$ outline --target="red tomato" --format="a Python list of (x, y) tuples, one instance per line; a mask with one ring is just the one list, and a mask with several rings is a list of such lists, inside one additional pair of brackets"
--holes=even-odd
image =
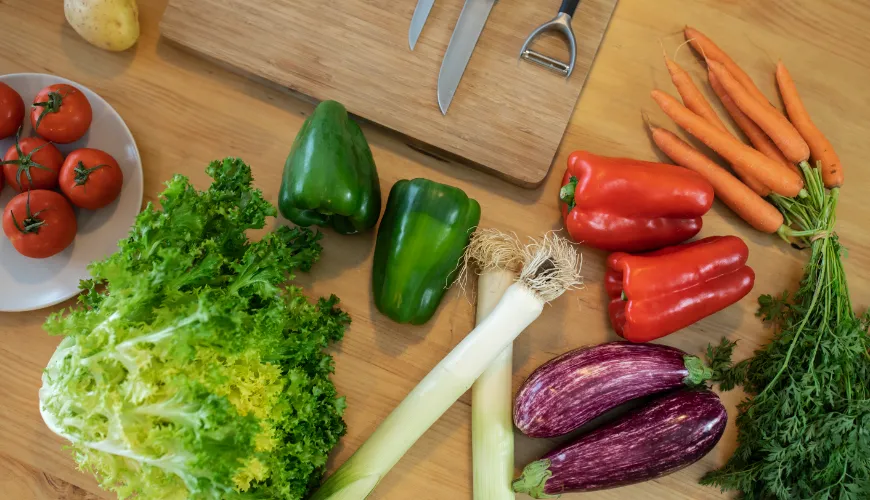
[(14, 135), (23, 122), (24, 116), (24, 103), (20, 95), (13, 89), (4, 83), (0, 82), (0, 140)]
[(12, 187), (20, 192), (30, 189), (52, 189), (57, 187), (59, 172), (63, 163), (63, 156), (57, 148), (43, 139), (35, 137), (22, 138), (7, 151), (3, 167), (6, 182)]
[(60, 170), (59, 179), (60, 189), (73, 205), (88, 209), (96, 209), (104, 207), (116, 199), (120, 193), (123, 181), (123, 174), (116, 160), (106, 152), (96, 149), (84, 148), (73, 151), (69, 154)]
[(30, 116), (34, 131), (44, 138), (50, 141), (63, 144), (73, 142), (79, 139), (87, 132), (92, 120), (92, 108), (84, 94), (75, 87), (65, 84), (55, 84), (42, 89), (37, 95), (34, 101)]
[(75, 215), (69, 202), (57, 192), (45, 190), (32, 190), (15, 196), (10, 200), (5, 209), (2, 222), (4, 232), (18, 252), (27, 257), (34, 258), (46, 258), (61, 252), (71, 244), (76, 234), (77, 226)]

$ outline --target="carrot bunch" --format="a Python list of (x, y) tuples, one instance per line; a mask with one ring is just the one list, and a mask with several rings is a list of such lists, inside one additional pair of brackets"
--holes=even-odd
[(784, 64), (779, 62), (776, 69), (776, 79), (788, 118), (771, 104), (748, 75), (722, 50), (695, 28), (686, 27), (684, 33), (688, 42), (706, 61), (710, 85), (728, 113), (749, 140), (750, 146), (730, 133), (719, 116), (685, 70), (665, 54), (665, 62), (683, 103), (660, 90), (653, 90), (651, 96), (663, 111), (681, 127), (728, 162), (737, 177), (668, 130), (650, 125), (653, 139), (659, 148), (677, 164), (695, 171), (705, 177), (713, 186), (717, 197), (754, 228), (769, 233), (777, 232), (784, 236), (791, 233), (780, 210), (766, 198), (781, 199), (806, 196), (803, 173), (816, 166), (826, 187), (834, 189), (843, 185), (843, 168), (831, 144), (813, 123)]

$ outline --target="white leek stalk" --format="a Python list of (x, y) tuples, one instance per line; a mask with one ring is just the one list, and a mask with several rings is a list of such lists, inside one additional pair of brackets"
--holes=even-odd
[[(516, 497), (511, 487), (514, 469), (514, 439), (512, 417), (512, 343), (504, 349), (472, 386), (472, 444), (473, 466), (473, 499), (478, 500), (509, 500)], [(485, 318), (494, 307), (496, 301), (516, 276), (508, 270), (495, 270), (481, 274), (478, 279), (478, 299), (477, 312), (478, 318)]]
[(467, 391), (490, 363), (530, 324), (539, 317), (546, 303), (555, 299), (579, 282), (579, 256), (570, 243), (551, 234), (544, 238), (543, 243), (530, 245), (524, 249), (523, 268), (516, 282), (509, 287), (492, 312), (447, 355), (409, 394), (352, 456), (329, 478), (313, 496), (311, 500), (362, 500), (368, 496), (378, 483), (422, 435), (463, 393)]
[[(500, 353), (472, 386), (472, 444), (473, 466), (473, 499), (478, 500), (511, 500), (516, 497), (511, 487), (514, 469), (514, 438), (512, 416), (512, 354), (513, 348), (512, 343)], [(477, 231), (466, 253), (466, 261), (472, 261), (478, 269), (476, 318), (478, 324), (490, 314), (506, 290), (516, 279), (517, 273), (522, 265), (522, 250), (516, 238), (493, 231)]]

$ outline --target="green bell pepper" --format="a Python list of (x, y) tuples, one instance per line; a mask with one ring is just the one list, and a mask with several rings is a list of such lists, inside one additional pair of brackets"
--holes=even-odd
[(373, 265), (373, 296), (377, 309), (398, 323), (424, 324), (432, 317), (448, 287), (456, 277), (460, 261), (474, 229), (479, 223), (481, 211), (479, 204), (460, 189), (424, 179), (398, 181), (390, 191), (386, 210), (378, 232)]
[(304, 123), (295, 139), (285, 164), (279, 196), (279, 208), (283, 216), (299, 226), (311, 226), (332, 227), (341, 234), (353, 234), (374, 228), (380, 215), (381, 201), (380, 186), (372, 153), (360, 128), (349, 116), (343, 105), (334, 101), (325, 101), (318, 105), (313, 113)]

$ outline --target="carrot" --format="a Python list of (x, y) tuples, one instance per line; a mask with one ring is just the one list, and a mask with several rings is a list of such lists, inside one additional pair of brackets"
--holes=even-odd
[(685, 37), (696, 51), (700, 53), (705, 59), (713, 60), (723, 64), (746, 89), (758, 102), (769, 104), (769, 100), (759, 89), (751, 78), (732, 58), (701, 32), (691, 27), (687, 26), (683, 29)]
[(754, 99), (723, 65), (715, 61), (708, 61), (709, 71), (714, 74), (728, 94), (742, 111), (766, 133), (782, 152), (787, 159), (794, 163), (799, 163), (808, 159), (810, 154), (809, 146), (797, 130), (780, 111), (772, 106), (762, 104)]
[(756, 150), (743, 143), (727, 132), (723, 132), (683, 106), (671, 96), (659, 90), (653, 90), (651, 95), (664, 112), (680, 126), (719, 154), (737, 168), (741, 168), (780, 195), (790, 197), (796, 197), (804, 187), (801, 176), (765, 156)]
[(822, 175), (825, 186), (831, 188), (843, 186), (844, 174), (841, 162), (831, 143), (816, 126), (811, 119), (799, 95), (793, 80), (785, 65), (781, 61), (777, 63), (776, 76), (777, 83), (790, 120), (808, 145), (813, 159), (822, 164)]
[(745, 134), (756, 149), (766, 156), (775, 161), (792, 169), (797, 173), (801, 173), (796, 165), (788, 161), (782, 153), (764, 132), (747, 116), (740, 109), (729, 95), (712, 70), (709, 74), (709, 81), (711, 86), (718, 97), (729, 114), (738, 126)]
[(674, 61), (669, 58), (667, 54), (663, 51), (665, 62), (673, 83), (677, 89), (686, 107), (723, 131), (728, 131), (724, 123), (695, 84), (688, 73)]
[[(692, 111), (723, 131), (730, 133), (721, 119), (695, 84), (688, 73), (674, 61), (671, 60), (663, 49), (664, 59), (672, 80), (680, 95), (685, 106)], [(743, 169), (732, 166), (740, 178), (754, 191), (761, 196), (767, 196), (771, 191), (768, 187), (747, 173)]]
[(661, 150), (677, 164), (692, 170), (704, 177), (714, 188), (715, 196), (724, 203), (755, 229), (768, 233), (776, 233), (784, 223), (783, 216), (777, 209), (724, 169), (671, 132), (657, 127), (651, 127), (654, 141)]

